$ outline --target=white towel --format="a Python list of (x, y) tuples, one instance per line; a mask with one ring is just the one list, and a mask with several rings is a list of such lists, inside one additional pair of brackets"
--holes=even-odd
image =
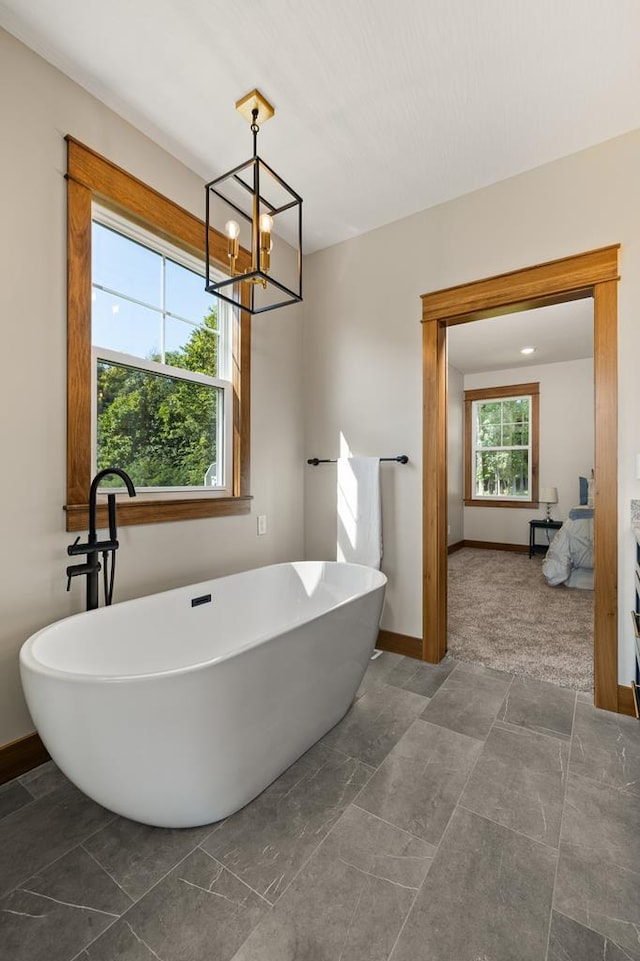
[(379, 458), (367, 457), (338, 458), (337, 469), (337, 560), (379, 568), (382, 556), (382, 527), (379, 470)]

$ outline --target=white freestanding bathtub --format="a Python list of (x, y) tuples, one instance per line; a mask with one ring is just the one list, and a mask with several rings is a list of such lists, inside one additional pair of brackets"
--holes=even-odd
[(375, 645), (386, 583), (385, 575), (374, 569), (345, 563), (305, 562), (276, 565), (165, 592), (66, 618), (39, 631), (23, 644), (20, 654), (21, 677), (29, 709), (42, 740), (58, 766), (85, 793), (112, 811), (141, 822), (162, 827), (194, 827), (224, 818), (250, 801), (343, 717), (352, 702)]

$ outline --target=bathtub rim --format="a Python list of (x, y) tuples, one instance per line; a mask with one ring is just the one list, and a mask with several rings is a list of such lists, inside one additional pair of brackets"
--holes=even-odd
[(89, 683), (112, 684), (133, 683), (188, 674), (222, 663), (255, 648), (263, 645), (277, 637), (285, 636), (292, 631), (317, 621), (331, 612), (335, 611), (386, 586), (388, 578), (381, 570), (364, 565), (334, 561), (293, 561), (266, 565), (202, 581), (143, 595), (112, 605), (119, 608), (151, 597), (189, 590), (197, 591), (205, 585), (262, 570), (290, 567), (296, 564), (318, 564), (361, 569), (380, 576), (380, 581), (369, 589), (349, 597), (313, 616), (292, 624), (284, 630), (259, 636), (240, 646), (211, 658), (180, 667), (142, 673), (113, 675), (62, 670), (42, 663), (32, 654), (32, 649), (39, 637), (54, 627), (105, 611), (106, 607), (99, 608), (95, 611), (81, 611), (45, 625), (24, 641), (19, 652), (19, 668), (39, 675), (75, 683)]

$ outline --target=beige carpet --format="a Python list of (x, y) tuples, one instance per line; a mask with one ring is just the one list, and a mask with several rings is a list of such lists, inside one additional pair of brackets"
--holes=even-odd
[(459, 660), (475, 662), (496, 669), (543, 680), (581, 691), (591, 691), (593, 682), (593, 591), (548, 586), (541, 572), (542, 557), (510, 552), (465, 548), (449, 556), (448, 613), (448, 646), (450, 655)]

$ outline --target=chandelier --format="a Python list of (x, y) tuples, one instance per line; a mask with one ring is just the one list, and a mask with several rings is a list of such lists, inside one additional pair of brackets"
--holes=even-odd
[[(250, 124), (253, 141), (253, 156), (226, 173), (206, 184), (206, 230), (205, 241), (206, 263), (206, 290), (234, 305), (255, 314), (302, 301), (302, 198), (257, 154), (257, 138), (260, 126), (274, 115), (275, 109), (258, 90), (254, 90), (236, 102), (236, 108)], [(211, 229), (226, 236), (226, 263), (213, 256), (211, 249)], [(295, 262), (283, 241), (282, 236), (294, 250)], [(250, 296), (242, 298), (244, 285)], [(279, 237), (274, 250), (274, 233)]]

